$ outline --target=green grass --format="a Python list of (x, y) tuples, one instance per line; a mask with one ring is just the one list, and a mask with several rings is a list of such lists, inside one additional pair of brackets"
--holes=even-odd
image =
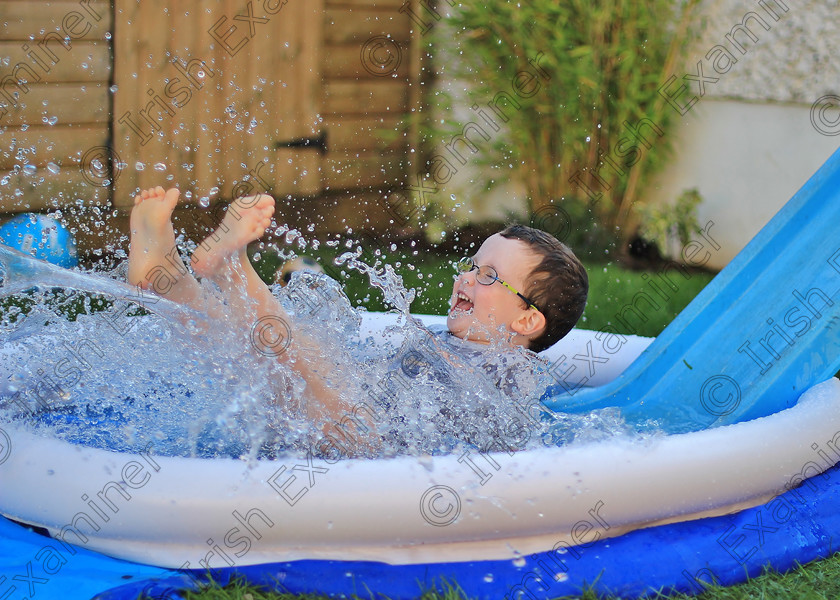
[(675, 269), (659, 270), (655, 272), (632, 271), (612, 264), (585, 264), (591, 285), (586, 309), (578, 327), (595, 330), (613, 326), (618, 333), (633, 334), (656, 337), (674, 318), (713, 278), (712, 273), (681, 271)]
[[(692, 598), (699, 600), (835, 600), (840, 597), (840, 553), (829, 558), (800, 566), (785, 574), (769, 572), (739, 585), (728, 587), (711, 587), (705, 592), (697, 596), (678, 594), (669, 596), (659, 595), (651, 598), (675, 600), (688, 600)], [(300, 595), (262, 591), (258, 588), (238, 583), (223, 588), (216, 586), (197, 592), (191, 592), (186, 595), (187, 600), (327, 600), (327, 596), (306, 594)], [(439, 593), (434, 592), (418, 593), (417, 600), (472, 600), (451, 587)], [(611, 596), (601, 596), (588, 589), (582, 595), (559, 597), (553, 600), (611, 600)], [(370, 596), (352, 596), (352, 600), (371, 600)]]

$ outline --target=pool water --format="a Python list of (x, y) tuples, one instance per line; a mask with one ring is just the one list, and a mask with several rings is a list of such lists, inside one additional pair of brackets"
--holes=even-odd
[[(0, 417), (45, 435), (116, 451), (135, 452), (151, 446), (156, 454), (178, 456), (261, 458), (308, 454), (325, 457), (420, 455), (448, 453), (468, 444), (481, 450), (509, 451), (631, 434), (617, 410), (609, 409), (586, 415), (550, 414), (539, 410), (538, 393), (530, 398), (512, 397), (488, 382), (486, 364), (461, 358), (407, 312), (414, 295), (391, 270), (376, 270), (348, 255), (339, 259), (346, 267), (364, 272), (395, 309), (394, 323), (374, 337), (360, 334), (361, 312), (351, 306), (338, 283), (326, 276), (297, 272), (288, 286), (272, 288), (291, 319), (289, 332), (308, 334), (319, 341), (322, 370), (347, 408), (342, 416), (312, 414), (304, 381), (275, 355), (288, 349), (255, 342), (255, 329), (239, 326), (234, 314), (212, 318), (121, 283), (122, 271), (101, 274), (68, 271), (6, 252), (0, 297), (8, 295), (0, 324)], [(224, 296), (218, 288), (203, 284), (206, 294), (224, 304)], [(527, 382), (529, 389), (545, 390), (538, 371)]]

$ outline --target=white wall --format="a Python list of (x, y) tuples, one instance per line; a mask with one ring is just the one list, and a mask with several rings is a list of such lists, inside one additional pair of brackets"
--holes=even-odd
[(701, 225), (713, 220), (712, 237), (723, 247), (714, 253), (707, 266), (720, 269), (727, 264), (793, 195), (837, 148), (840, 138), (821, 135), (810, 125), (810, 107), (797, 105), (759, 104), (728, 100), (714, 100), (704, 99), (676, 123), (674, 129), (674, 155), (668, 166), (647, 191), (651, 202), (660, 203), (673, 201), (686, 189), (697, 188), (704, 199), (698, 209), (698, 219)]
[[(708, 265), (722, 269), (840, 145), (840, 136), (822, 135), (812, 124), (812, 105), (826, 94), (840, 95), (840, 6), (836, 1), (812, 0), (750, 0), (705, 0), (699, 7), (703, 29), (690, 51), (682, 73), (697, 75), (697, 62), (702, 61), (705, 76), (719, 79), (706, 84), (704, 94), (685, 116), (678, 117), (674, 130), (674, 158), (646, 192), (653, 203), (673, 202), (683, 190), (697, 187), (704, 200), (697, 211), (701, 224), (712, 219), (722, 248)], [(725, 73), (716, 72), (706, 57), (716, 46), (728, 49), (737, 60)], [(840, 96), (822, 116), (821, 129), (840, 133)], [(746, 20), (756, 40), (752, 41), (744, 31), (733, 34), (733, 30), (750, 13), (762, 18), (763, 25), (755, 19)], [(700, 93), (698, 83), (684, 79), (689, 89), (680, 102)]]

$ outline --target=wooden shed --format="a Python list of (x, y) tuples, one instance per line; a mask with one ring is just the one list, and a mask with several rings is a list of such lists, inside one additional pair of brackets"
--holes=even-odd
[(75, 227), (83, 250), (102, 247), (112, 228), (127, 232), (127, 215), (138, 187), (179, 185), (184, 201), (175, 218), (190, 231), (208, 228), (218, 219), (213, 205), (243, 194), (267, 191), (278, 199), (278, 221), (297, 227), (313, 222), (319, 231), (383, 227), (405, 208), (388, 205), (390, 194), (405, 187), (414, 169), (411, 134), (382, 135), (401, 130), (404, 115), (419, 104), (420, 50), (411, 19), (413, 0), (204, 0), (180, 4), (172, 0), (56, 1), (0, 0), (0, 213), (60, 211)]

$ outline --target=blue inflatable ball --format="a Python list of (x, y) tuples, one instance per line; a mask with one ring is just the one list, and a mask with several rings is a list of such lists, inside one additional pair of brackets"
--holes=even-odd
[(32, 213), (24, 213), (13, 218), (0, 226), (0, 243), (35, 257), (65, 268), (71, 268), (78, 264), (76, 243), (71, 233), (59, 222), (53, 218)]

